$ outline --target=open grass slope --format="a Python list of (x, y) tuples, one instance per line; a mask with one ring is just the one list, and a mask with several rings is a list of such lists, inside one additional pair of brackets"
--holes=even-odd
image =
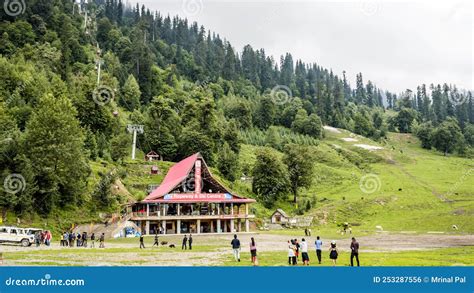
[[(411, 135), (390, 133), (387, 140), (378, 143), (366, 138), (355, 135), (340, 129), (340, 133), (327, 132), (326, 137), (319, 145), (313, 148), (315, 155), (315, 176), (311, 187), (301, 191), (300, 199), (316, 197), (316, 204), (308, 214), (315, 216), (315, 226), (337, 229), (337, 225), (344, 222), (349, 222), (360, 231), (374, 232), (376, 226), (382, 226), (384, 230), (396, 232), (406, 231), (419, 233), (436, 232), (459, 233), (474, 233), (474, 160), (444, 155), (440, 153), (422, 149), (418, 140)], [(242, 150), (241, 159), (246, 164), (253, 164), (256, 147), (245, 145)], [(250, 196), (250, 183), (237, 182), (232, 186), (235, 190)], [(278, 202), (275, 207), (280, 207), (291, 213), (295, 210), (288, 197), (288, 201)], [(383, 149), (370, 151), (354, 146), (355, 143), (383, 147)], [(259, 209), (266, 218), (273, 210)], [(345, 138), (352, 138), (358, 141), (346, 141)], [(453, 230), (452, 225), (457, 225), (459, 230)]]

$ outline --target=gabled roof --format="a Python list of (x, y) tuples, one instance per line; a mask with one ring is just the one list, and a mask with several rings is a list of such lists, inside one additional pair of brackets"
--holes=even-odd
[[(188, 178), (189, 174), (194, 170), (195, 162), (199, 159), (202, 163), (202, 175), (204, 179), (213, 184), (216, 189), (213, 188), (214, 193), (190, 193), (197, 195), (188, 200), (190, 202), (198, 201), (215, 202), (219, 202), (223, 200), (234, 202), (255, 202), (255, 200), (242, 197), (233, 193), (223, 186), (217, 179), (213, 177), (205, 161), (199, 152), (187, 158), (186, 158), (172, 166), (159, 187), (152, 191), (142, 202), (156, 202), (183, 202), (190, 195), (187, 193), (175, 192), (177, 187)], [(171, 193), (180, 199), (173, 199), (173, 196), (165, 197)], [(218, 195), (219, 199), (213, 198)]]
[(284, 217), (289, 218), (287, 214), (281, 209), (277, 209), (272, 215), (272, 216), (276, 213), (278, 212), (279, 213)]
[(192, 169), (196, 160), (199, 156), (199, 153), (197, 153), (177, 163), (170, 168), (167, 174), (162, 182), (158, 188), (157, 188), (150, 194), (144, 200), (151, 200), (156, 199), (163, 196), (168, 193), (186, 179), (189, 173)]
[(148, 156), (159, 156), (156, 152), (152, 150), (152, 151), (149, 152), (145, 155)]

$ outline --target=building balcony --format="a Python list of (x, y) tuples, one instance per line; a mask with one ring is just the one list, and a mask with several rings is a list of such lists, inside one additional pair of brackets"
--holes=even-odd
[(177, 215), (161, 215), (155, 212), (150, 212), (147, 216), (147, 213), (137, 212), (132, 212), (130, 220), (152, 220), (156, 221), (167, 220), (194, 220), (201, 219), (201, 220), (205, 219), (210, 220), (215, 219), (219, 219), (223, 220), (228, 219), (250, 219), (255, 218), (255, 215), (247, 214), (230, 214), (212, 215), (206, 214), (208, 215), (202, 215), (198, 214), (194, 215), (193, 214)]

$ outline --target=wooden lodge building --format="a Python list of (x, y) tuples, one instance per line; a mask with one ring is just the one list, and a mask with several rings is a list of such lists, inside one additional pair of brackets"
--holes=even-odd
[(171, 234), (192, 233), (196, 234), (205, 233), (220, 233), (249, 232), (249, 220), (255, 217), (249, 213), (249, 204), (256, 200), (238, 196), (227, 189), (212, 176), (202, 156), (197, 153), (177, 163), (170, 168), (162, 183), (143, 200), (132, 205), (132, 214), (130, 219), (138, 225), (144, 234)]

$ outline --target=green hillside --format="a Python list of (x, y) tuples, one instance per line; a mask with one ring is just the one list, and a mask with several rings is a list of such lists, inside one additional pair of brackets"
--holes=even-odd
[[(317, 146), (311, 146), (315, 156), (315, 174), (312, 186), (300, 192), (299, 206), (308, 201), (312, 202), (312, 208), (305, 214), (315, 216), (314, 225), (323, 229), (327, 228), (335, 230), (338, 225), (344, 222), (350, 223), (360, 231), (375, 232), (375, 226), (382, 226), (384, 230), (396, 232), (405, 231), (424, 233), (428, 232), (447, 231), (454, 233), (472, 233), (474, 229), (472, 218), (474, 211), (473, 187), (474, 183), (474, 163), (471, 159), (447, 156), (420, 148), (418, 139), (409, 134), (390, 133), (387, 140), (379, 143), (360, 136), (356, 136), (343, 129), (340, 133), (333, 133), (326, 131), (326, 138)], [(150, 163), (139, 160), (128, 161), (121, 168), (126, 171), (122, 182), (136, 200), (143, 199), (149, 184), (159, 184), (169, 168), (174, 163), (161, 161)], [(233, 183), (225, 180), (214, 167), (212, 172), (232, 190), (242, 195), (255, 198), (249, 181), (237, 180)], [(257, 146), (243, 145), (240, 154), (240, 163), (251, 169), (255, 161), (255, 153)], [(375, 179), (374, 193), (364, 193), (360, 186), (362, 178), (369, 174), (375, 174), (379, 181)], [(291, 195), (287, 200), (281, 200), (274, 205), (292, 214), (297, 214), (297, 207), (291, 203)], [(99, 174), (116, 165), (110, 164), (105, 167), (101, 162), (92, 162), (93, 169), (97, 176), (92, 176), (90, 180), (98, 182)], [(274, 211), (257, 203), (254, 207), (259, 223)], [(355, 143), (383, 147), (381, 150), (369, 151), (354, 146)], [(150, 175), (150, 167), (155, 164), (160, 168), (160, 175)], [(353, 136), (358, 142), (347, 142), (342, 139)], [(459, 230), (453, 230), (451, 225), (456, 225)]]

